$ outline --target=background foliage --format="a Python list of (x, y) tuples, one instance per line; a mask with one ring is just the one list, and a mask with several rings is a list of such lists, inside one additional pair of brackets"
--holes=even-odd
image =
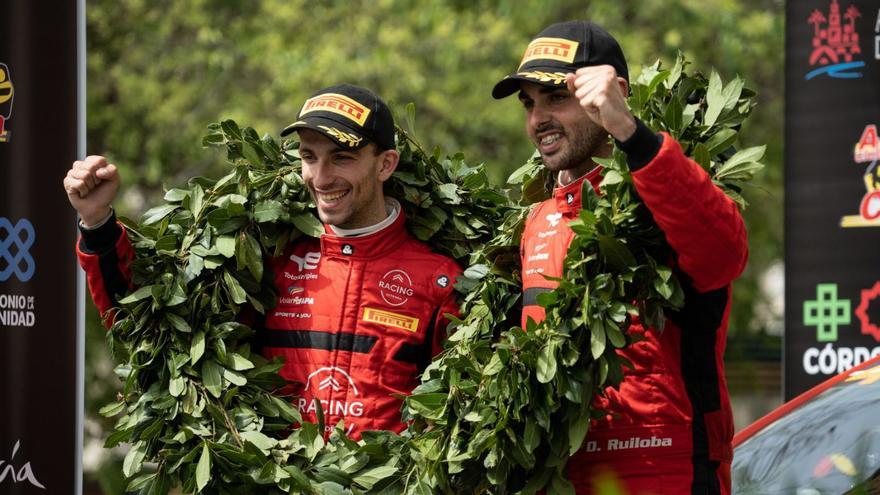
[[(199, 148), (206, 124), (230, 117), (262, 129), (279, 129), (290, 122), (306, 97), (320, 87), (346, 81), (370, 87), (387, 99), (402, 123), (405, 103), (417, 103), (416, 137), (426, 145), (440, 144), (447, 152), (462, 151), (473, 161), (484, 161), (497, 184), (533, 152), (523, 132), (523, 113), (514, 97), (497, 103), (489, 94), (493, 84), (516, 65), (528, 40), (548, 23), (577, 18), (596, 20), (619, 38), (633, 70), (658, 58), (668, 65), (680, 49), (696, 67), (714, 67), (726, 82), (739, 73), (758, 94), (758, 108), (742, 133), (744, 144), (767, 143), (766, 169), (756, 180), (758, 187), (744, 192), (752, 206), (747, 214), (751, 251), (749, 268), (736, 285), (728, 358), (740, 357), (752, 349), (751, 342), (778, 348), (778, 340), (766, 335), (779, 322), (759, 288), (763, 275), (782, 258), (782, 159), (783, 2), (779, 0), (594, 0), (589, 3), (559, 0), (495, 1), (412, 1), (390, 0), (339, 2), (291, 0), (190, 0), (178, 2), (150, 2), (146, 0), (88, 0), (88, 153), (107, 155), (121, 167), (125, 183), (118, 210), (134, 217), (161, 199), (164, 189), (180, 184), (193, 175), (221, 176), (224, 157)], [(98, 439), (86, 448), (86, 467), (107, 493), (119, 493), (118, 468), (99, 469), (107, 454), (98, 455), (106, 427), (94, 412), (119, 389), (107, 357), (101, 328), (95, 317), (91, 318), (87, 351), (87, 437)]]

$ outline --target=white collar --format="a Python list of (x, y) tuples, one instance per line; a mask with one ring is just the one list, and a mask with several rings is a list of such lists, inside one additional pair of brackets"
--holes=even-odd
[(332, 225), (328, 225), (334, 234), (340, 237), (350, 237), (361, 236), (374, 233), (386, 228), (393, 223), (398, 217), (402, 209), (400, 204), (395, 198), (385, 197), (385, 210), (388, 216), (380, 222), (370, 226), (353, 229), (345, 229)]

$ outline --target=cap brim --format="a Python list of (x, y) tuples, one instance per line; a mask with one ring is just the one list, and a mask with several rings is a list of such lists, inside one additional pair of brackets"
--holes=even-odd
[[(343, 148), (355, 150), (365, 146), (371, 141), (359, 134), (353, 129), (348, 126), (341, 124), (336, 120), (315, 116), (311, 116), (299, 120), (287, 126), (280, 133), (281, 137), (286, 137), (295, 132), (302, 129), (307, 129), (312, 130), (321, 134)], [(359, 139), (353, 146), (348, 138), (353, 138)], [(334, 129), (348, 135), (349, 136), (342, 135), (327, 129)]]
[(495, 85), (492, 91), (492, 95), (494, 99), (503, 99), (513, 94), (519, 90), (521, 78), (515, 74), (512, 74), (507, 76)]
[[(519, 90), (522, 82), (528, 82), (550, 87), (564, 87), (566, 84), (564, 78), (552, 77), (561, 73), (573, 73), (573, 70), (567, 70), (557, 67), (532, 67), (525, 71), (521, 71), (510, 74), (496, 84), (492, 91), (492, 96), (496, 99), (502, 99), (515, 93)], [(530, 77), (522, 74), (532, 74)]]

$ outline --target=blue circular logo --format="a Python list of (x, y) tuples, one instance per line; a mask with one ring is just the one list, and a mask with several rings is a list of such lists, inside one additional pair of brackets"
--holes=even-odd
[(13, 274), (22, 282), (28, 282), (32, 277), (35, 270), (35, 261), (28, 251), (34, 242), (35, 232), (32, 224), (27, 219), (21, 218), (14, 226), (6, 217), (0, 217), (0, 282), (10, 279)]

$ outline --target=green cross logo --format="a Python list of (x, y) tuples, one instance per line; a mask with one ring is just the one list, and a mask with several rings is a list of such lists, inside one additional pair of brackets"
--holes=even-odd
[(851, 300), (838, 300), (838, 284), (817, 284), (817, 299), (805, 301), (803, 307), (804, 326), (817, 326), (817, 342), (836, 342), (838, 338), (838, 326), (851, 324)]

